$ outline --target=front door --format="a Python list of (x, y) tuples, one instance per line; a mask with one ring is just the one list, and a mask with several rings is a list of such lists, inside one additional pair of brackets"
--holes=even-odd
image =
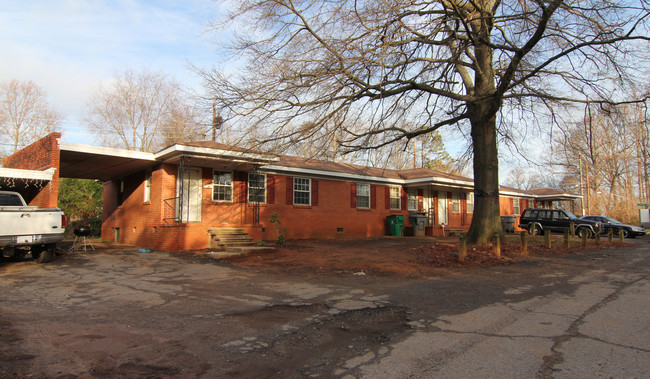
[(202, 181), (201, 168), (184, 168), (178, 178), (177, 183), (177, 193), (176, 216), (178, 222), (201, 222)]
[(438, 191), (438, 224), (443, 224), (448, 225), (448, 212), (447, 193), (442, 191)]

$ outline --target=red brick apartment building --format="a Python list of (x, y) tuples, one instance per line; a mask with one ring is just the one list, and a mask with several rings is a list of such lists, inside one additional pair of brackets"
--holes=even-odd
[[(149, 153), (61, 142), (59, 133), (54, 133), (4, 160), (4, 168), (0, 169), (0, 190), (7, 183), (22, 183), (29, 202), (41, 206), (57, 206), (58, 177), (97, 179), (104, 182), (103, 224), (101, 234), (103, 239), (148, 248), (175, 251), (207, 248), (209, 244), (209, 229), (231, 227), (243, 228), (254, 240), (276, 240), (276, 227), (270, 223), (271, 214), (277, 214), (281, 223), (280, 230), (287, 239), (374, 237), (388, 235), (387, 216), (404, 215), (407, 234), (410, 229), (409, 214), (414, 211), (426, 216), (426, 235), (442, 235), (444, 225), (447, 230), (468, 230), (473, 212), (473, 181), (469, 178), (426, 169), (394, 170), (268, 154), (212, 142), (179, 143), (156, 153)], [(579, 196), (552, 190), (534, 192), (501, 187), (501, 215), (517, 215), (528, 206), (551, 207), (553, 201), (575, 201)], [(27, 178), (49, 169), (51, 178), (31, 179)]]

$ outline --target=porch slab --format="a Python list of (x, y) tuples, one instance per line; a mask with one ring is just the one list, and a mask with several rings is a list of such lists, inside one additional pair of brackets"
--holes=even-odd
[(228, 246), (225, 251), (213, 251), (205, 255), (216, 260), (224, 260), (229, 258), (244, 257), (249, 255), (274, 252), (276, 250), (275, 247), (267, 246)]

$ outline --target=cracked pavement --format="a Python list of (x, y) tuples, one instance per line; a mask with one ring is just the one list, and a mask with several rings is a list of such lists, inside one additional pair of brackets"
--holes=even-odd
[(439, 275), (423, 278), (345, 274), (316, 276), (243, 269), (205, 259), (158, 252), (142, 253), (126, 248), (101, 249), (96, 253), (66, 254), (47, 266), (28, 262), (0, 263), (0, 376), (62, 378), (119, 376), (134, 377), (264, 377), (291, 378), (314, 377), (371, 378), (489, 377), (499, 378), (650, 377), (650, 238), (635, 240), (629, 247), (611, 248), (573, 255), (534, 258), (513, 266), (453, 271), (440, 269)]

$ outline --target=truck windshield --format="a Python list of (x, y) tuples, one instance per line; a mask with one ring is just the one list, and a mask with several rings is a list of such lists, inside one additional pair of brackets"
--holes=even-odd
[(6, 194), (0, 193), (0, 206), (23, 206), (23, 204), (19, 196), (18, 196), (14, 194)]

